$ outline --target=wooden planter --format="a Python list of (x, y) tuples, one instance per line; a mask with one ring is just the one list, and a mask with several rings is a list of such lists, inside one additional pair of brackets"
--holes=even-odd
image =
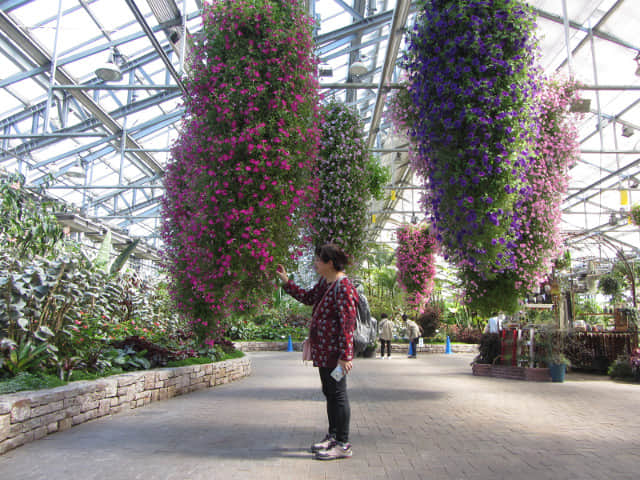
[(499, 365), (481, 364), (474, 363), (472, 366), (472, 373), (476, 376), (485, 376), (518, 380), (530, 381), (547, 382), (551, 381), (551, 377), (548, 368), (539, 368), (519, 367)]

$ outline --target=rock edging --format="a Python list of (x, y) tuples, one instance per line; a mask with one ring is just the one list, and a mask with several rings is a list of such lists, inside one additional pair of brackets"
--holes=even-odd
[(234, 381), (251, 374), (251, 361), (245, 357), (216, 363), (131, 372), (91, 381), (80, 381), (52, 389), (20, 392), (0, 396), (0, 454), (45, 436), (97, 418), (144, 406), (152, 402), (163, 400), (176, 396)]

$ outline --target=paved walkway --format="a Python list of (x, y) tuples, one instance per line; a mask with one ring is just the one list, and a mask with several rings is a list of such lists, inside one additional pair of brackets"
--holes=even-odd
[(282, 479), (537, 479), (635, 479), (640, 470), (640, 385), (610, 382), (604, 378), (570, 374), (564, 384), (523, 382), (472, 376), (470, 370), (471, 355), (421, 355), (416, 361), (397, 356), (390, 360), (358, 359), (349, 380), (354, 458), (332, 462), (314, 461), (306, 450), (309, 444), (323, 436), (326, 423), (324, 405), (316, 369), (301, 364), (298, 353), (266, 352), (251, 354), (255, 374), (235, 383), (160, 402), (123, 414), (90, 422), (49, 436), (0, 456), (0, 480), (24, 480), (241, 479), (261, 480)]

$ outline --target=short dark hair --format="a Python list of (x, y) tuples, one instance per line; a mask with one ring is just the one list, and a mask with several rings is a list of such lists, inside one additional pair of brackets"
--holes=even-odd
[(406, 321), (408, 317), (407, 316), (406, 314), (402, 314), (402, 320), (405, 321)]
[(336, 245), (332, 243), (328, 243), (321, 246), (316, 249), (316, 256), (322, 260), (325, 264), (332, 260), (335, 270), (339, 271), (343, 271), (348, 264), (350, 263), (347, 255), (341, 248)]
[(389, 318), (388, 317), (386, 313), (382, 313), (381, 315), (381, 319)]

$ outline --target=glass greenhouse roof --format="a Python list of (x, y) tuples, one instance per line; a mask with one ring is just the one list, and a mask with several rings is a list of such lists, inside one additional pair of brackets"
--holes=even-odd
[[(169, 149), (179, 133), (185, 48), (200, 32), (202, 0), (0, 0), (0, 168), (8, 172), (21, 172), (27, 177), (27, 186), (74, 205), (78, 219), (107, 224), (128, 236), (144, 238), (149, 246), (158, 246), (159, 217), (163, 170), (169, 159)], [(581, 161), (570, 171), (570, 190), (564, 202), (562, 229), (570, 246), (582, 256), (613, 256), (611, 245), (637, 256), (640, 252), (640, 230), (628, 222), (629, 206), (640, 201), (640, 46), (637, 34), (640, 30), (640, 11), (637, 0), (530, 0), (537, 13), (542, 66), (547, 73), (571, 74), (585, 86), (580, 95), (592, 102), (580, 125)], [(394, 172), (387, 199), (370, 206), (376, 222), (371, 224), (372, 240), (393, 245), (396, 225), (424, 217), (418, 208), (420, 184), (407, 162), (406, 140), (391, 136), (384, 115), (386, 93), (399, 79), (398, 59), (404, 47), (403, 34), (415, 19), (415, 3), (405, 0), (306, 0), (310, 14), (318, 20), (315, 35), (317, 56), (330, 75), (319, 78), (324, 95), (355, 105), (365, 120), (367, 144)], [(100, 66), (113, 74), (115, 63), (121, 74), (107, 81), (96, 74)], [(359, 75), (352, 74), (356, 63), (364, 67)]]

